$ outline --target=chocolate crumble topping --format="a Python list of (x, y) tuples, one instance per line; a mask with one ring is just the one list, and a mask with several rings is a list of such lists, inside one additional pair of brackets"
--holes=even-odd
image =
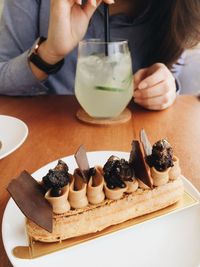
[(61, 195), (62, 193), (62, 192), (61, 188), (65, 186), (69, 183), (70, 177), (69, 173), (68, 172), (68, 167), (66, 163), (61, 160), (59, 160), (58, 163), (54, 169), (50, 169), (46, 176), (45, 176), (42, 178), (43, 184), (46, 190), (52, 189), (51, 190), (51, 196), (53, 197), (57, 197)]
[(167, 140), (163, 139), (161, 139), (153, 145), (152, 151), (152, 155), (147, 158), (149, 159), (147, 159), (150, 166), (154, 166), (156, 170), (161, 171), (165, 171), (167, 168), (172, 167), (173, 167), (173, 150), (171, 146)]
[(104, 177), (108, 188), (113, 189), (117, 187), (122, 188), (123, 188), (126, 186), (125, 181), (133, 181), (135, 178), (135, 176), (133, 168), (132, 169), (129, 163), (129, 162), (124, 159), (119, 159), (119, 158), (115, 156), (111, 156), (106, 163), (103, 168), (104, 172)]

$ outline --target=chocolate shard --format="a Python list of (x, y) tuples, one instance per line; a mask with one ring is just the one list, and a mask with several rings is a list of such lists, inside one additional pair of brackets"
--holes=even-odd
[(133, 140), (132, 145), (132, 150), (130, 154), (130, 158), (129, 161), (133, 167), (133, 168), (135, 172), (136, 178), (140, 179), (144, 184), (151, 188), (153, 188), (153, 185), (151, 181), (150, 175), (148, 171), (148, 167), (145, 161), (143, 153), (141, 144), (139, 141), (135, 140)]
[(90, 169), (88, 160), (87, 156), (86, 151), (83, 145), (81, 145), (78, 149), (76, 153), (75, 154), (75, 159), (79, 168), (80, 171), (83, 179), (86, 184), (88, 181), (88, 175), (87, 175), (89, 171), (89, 169)]
[(143, 146), (143, 147), (145, 154), (146, 157), (150, 156), (152, 153), (152, 146), (150, 142), (144, 129), (143, 128), (140, 132), (140, 140)]
[(39, 226), (51, 233), (53, 230), (53, 211), (51, 206), (48, 201), (44, 197), (44, 192), (43, 188), (27, 171), (23, 171), (17, 178), (12, 180), (9, 184), (7, 188), (8, 191), (15, 202), (24, 215)]

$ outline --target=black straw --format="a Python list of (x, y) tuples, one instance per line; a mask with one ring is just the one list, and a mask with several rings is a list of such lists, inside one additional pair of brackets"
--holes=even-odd
[(110, 42), (110, 33), (109, 18), (109, 5), (105, 3), (104, 4), (104, 28), (105, 44), (106, 42), (105, 47), (105, 53), (107, 57), (108, 55), (108, 42)]

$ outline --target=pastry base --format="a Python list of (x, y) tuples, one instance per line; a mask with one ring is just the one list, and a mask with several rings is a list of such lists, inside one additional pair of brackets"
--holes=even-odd
[(143, 223), (149, 220), (175, 212), (194, 205), (199, 202), (195, 198), (186, 192), (184, 192), (183, 197), (180, 201), (163, 209), (141, 216), (127, 221), (107, 228), (99, 232), (94, 233), (68, 239), (61, 242), (51, 243), (46, 243), (37, 241), (29, 240), (30, 242), (29, 246), (18, 246), (13, 249), (13, 253), (15, 257), (23, 259), (31, 259), (50, 254), (51, 253), (80, 244), (93, 239), (121, 230), (131, 227), (137, 224)]
[(122, 198), (118, 200), (111, 200), (107, 199), (97, 205), (89, 205), (83, 208), (72, 210), (62, 214), (54, 214), (53, 219), (53, 233), (48, 232), (31, 221), (32, 220), (27, 219), (27, 232), (29, 236), (38, 241), (45, 242), (56, 242), (70, 238), (100, 231), (112, 225), (118, 224), (133, 218), (153, 212), (161, 209), (173, 204), (182, 198), (184, 190), (182, 179), (178, 178), (177, 180), (171, 181), (164, 185), (147, 190), (139, 189), (131, 194), (124, 194)]

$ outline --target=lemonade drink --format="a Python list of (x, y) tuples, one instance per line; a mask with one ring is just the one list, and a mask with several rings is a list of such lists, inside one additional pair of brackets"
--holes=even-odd
[(124, 110), (128, 103), (131, 99), (133, 95), (133, 83), (132, 66), (130, 54), (129, 52), (123, 53), (118, 52), (108, 56), (104, 54), (85, 56), (78, 58), (76, 75), (75, 90), (75, 94), (79, 102), (85, 111), (91, 116), (97, 118), (108, 118), (117, 116)]

